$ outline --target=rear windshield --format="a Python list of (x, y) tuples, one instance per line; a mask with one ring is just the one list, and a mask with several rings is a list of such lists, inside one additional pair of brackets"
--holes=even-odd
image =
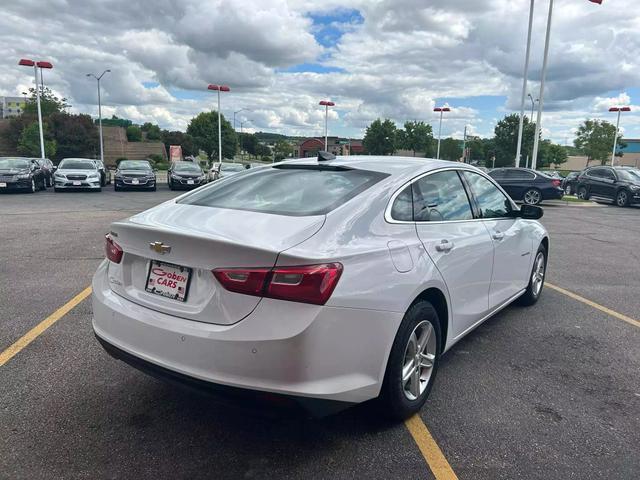
[(235, 176), (216, 182), (210, 186), (185, 198), (177, 203), (269, 213), (292, 216), (324, 215), (364, 191), (388, 175), (382, 173), (362, 170), (311, 169), (303, 167), (297, 168), (289, 165), (284, 168), (273, 168), (250, 170), (245, 175)]
[(59, 169), (70, 169), (77, 170), (75, 169), (84, 170), (95, 170), (96, 166), (94, 162), (90, 160), (83, 160), (65, 159), (59, 164)]

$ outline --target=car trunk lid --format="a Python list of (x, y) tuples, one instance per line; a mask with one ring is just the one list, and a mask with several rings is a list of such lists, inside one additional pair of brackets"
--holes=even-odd
[[(273, 267), (280, 252), (310, 238), (323, 226), (325, 216), (288, 216), (175, 203), (170, 201), (111, 226), (111, 236), (124, 252), (121, 263), (110, 262), (108, 273), (111, 290), (132, 301), (158, 311), (188, 319), (217, 324), (232, 324), (247, 316), (257, 305), (261, 298), (230, 292), (222, 287), (212, 273), (213, 269), (235, 267)], [(162, 297), (146, 290), (153, 261), (190, 269), (185, 301)]]

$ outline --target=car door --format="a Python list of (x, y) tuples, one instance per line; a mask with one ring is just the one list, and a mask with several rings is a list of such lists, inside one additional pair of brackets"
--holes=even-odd
[(602, 168), (602, 184), (601, 189), (602, 195), (614, 201), (616, 193), (616, 184), (617, 178), (612, 168)]
[(488, 299), (493, 261), (493, 248), (492, 241), (484, 225), (474, 217), (470, 201), (458, 172), (455, 168), (427, 174), (413, 183), (413, 207), (417, 233), (425, 249), (445, 281), (450, 298), (454, 337), (461, 335), (483, 318), (488, 313)]
[(587, 171), (588, 182), (588, 187), (590, 195), (601, 197), (606, 196), (605, 177), (605, 169), (600, 167), (595, 167), (597, 168), (592, 168)]
[[(535, 174), (526, 170), (512, 169), (506, 171), (506, 183), (502, 183), (500, 184), (506, 192), (512, 199), (519, 200), (523, 199), (525, 191), (532, 187), (535, 180)], [(510, 188), (504, 188), (506, 184)]]
[(512, 212), (516, 208), (508, 197), (492, 182), (487, 178), (475, 172), (465, 171), (463, 175), (469, 187), (482, 219), (484, 225), (493, 243), (493, 267), (489, 297), (489, 310), (495, 309), (522, 291), (527, 285), (531, 266), (533, 242), (526, 232), (522, 219), (513, 217)]

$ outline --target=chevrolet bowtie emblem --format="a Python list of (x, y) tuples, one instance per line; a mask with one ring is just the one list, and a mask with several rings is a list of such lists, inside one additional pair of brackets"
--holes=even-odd
[(171, 247), (165, 245), (161, 242), (153, 242), (149, 244), (150, 249), (156, 252), (156, 253), (163, 254), (168, 253), (171, 251)]

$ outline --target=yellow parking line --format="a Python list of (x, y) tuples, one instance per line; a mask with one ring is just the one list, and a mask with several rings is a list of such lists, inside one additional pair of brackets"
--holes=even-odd
[(0, 368), (27, 346), (41, 334), (85, 299), (91, 294), (91, 287), (88, 287), (81, 292), (24, 335), (0, 354)]
[(405, 421), (406, 426), (418, 446), (430, 469), (437, 480), (457, 480), (458, 478), (451, 467), (446, 458), (419, 415), (417, 414)]
[(546, 282), (545, 285), (550, 288), (563, 294), (573, 299), (592, 307), (620, 320), (640, 328), (640, 321), (634, 319), (625, 315), (608, 308), (590, 300), (572, 292), (558, 286)]

